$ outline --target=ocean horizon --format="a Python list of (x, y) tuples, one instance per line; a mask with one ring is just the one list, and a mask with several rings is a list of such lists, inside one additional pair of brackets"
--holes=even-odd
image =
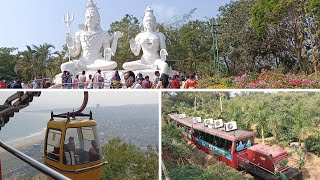
[[(148, 104), (146, 105), (133, 105), (88, 107), (83, 111), (86, 113), (93, 112), (93, 118), (97, 121), (97, 125), (101, 142), (104, 143), (109, 139), (117, 137), (126, 142), (131, 142), (140, 146), (145, 146), (147, 145), (158, 146), (159, 123), (158, 116), (159, 109), (157, 104)], [(60, 108), (58, 109), (31, 111), (23, 111), (16, 113), (14, 117), (10, 118), (10, 121), (0, 130), (0, 139), (4, 142), (9, 144), (21, 141), (26, 138), (33, 138), (41, 135), (45, 133), (47, 124), (50, 119), (51, 111), (52, 111), (56, 114), (74, 110), (70, 108)]]

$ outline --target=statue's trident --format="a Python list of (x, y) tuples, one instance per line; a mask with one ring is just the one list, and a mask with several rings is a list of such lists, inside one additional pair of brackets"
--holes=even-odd
[[(66, 33), (67, 37), (67, 41), (69, 40), (68, 39), (71, 35), (71, 23), (73, 22), (74, 18), (73, 12), (72, 14), (71, 17), (68, 10), (66, 15), (64, 15), (64, 22), (66, 23), (67, 27), (67, 31)], [(70, 49), (69, 52), (69, 61), (71, 60), (70, 51)], [(67, 42), (67, 46), (68, 46), (68, 42)], [(68, 47), (69, 50), (70, 48)]]

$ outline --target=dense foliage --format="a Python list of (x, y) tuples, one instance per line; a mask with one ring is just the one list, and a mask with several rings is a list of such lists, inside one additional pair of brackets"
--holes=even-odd
[(305, 143), (304, 141), (306, 147), (309, 152), (312, 152), (318, 155), (319, 157), (320, 155), (320, 137), (318, 136), (309, 136), (305, 141)]
[(158, 177), (159, 166), (158, 156), (157, 151), (148, 146), (148, 151), (144, 152), (138, 148), (138, 147), (131, 143), (124, 143), (118, 138), (112, 138), (108, 143), (103, 146), (103, 154), (108, 162), (104, 167), (104, 171), (101, 179), (110, 179), (114, 180), (127, 179), (157, 179)]

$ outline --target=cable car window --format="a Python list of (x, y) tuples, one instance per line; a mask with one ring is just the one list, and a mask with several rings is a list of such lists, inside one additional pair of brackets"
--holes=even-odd
[(102, 154), (95, 125), (94, 127), (68, 128), (67, 130), (65, 139), (64, 158), (64, 164), (69, 165), (74, 165), (87, 163), (91, 161), (96, 161), (101, 159), (102, 158)]
[(81, 154), (81, 150), (80, 141), (81, 137), (78, 136), (82, 134), (80, 134), (78, 128), (68, 128), (66, 132), (64, 148), (64, 156), (63, 160), (64, 164), (69, 165), (73, 165), (80, 164), (80, 158), (79, 154)]
[(46, 154), (47, 158), (48, 158), (54, 161), (59, 161), (60, 155), (60, 149), (61, 135), (61, 131), (52, 129), (50, 129), (49, 128), (47, 137)]
[(100, 145), (97, 136), (98, 138), (97, 134), (96, 127), (82, 127), (81, 129), (83, 134), (84, 144), (84, 148), (85, 152), (88, 152), (88, 159), (90, 162), (99, 160), (102, 158), (102, 154)]

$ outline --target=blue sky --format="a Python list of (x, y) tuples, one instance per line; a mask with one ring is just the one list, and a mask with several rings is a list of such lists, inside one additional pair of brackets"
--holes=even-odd
[[(71, 30), (73, 35), (76, 32), (78, 24), (83, 23), (85, 10), (86, 0), (8, 0), (10, 1), (1, 0), (0, 20), (1, 24), (0, 33), (0, 47), (17, 47), (21, 50), (26, 50), (25, 45), (39, 45), (46, 42), (54, 45), (57, 50), (61, 50), (62, 45), (64, 44), (66, 27), (63, 20), (63, 16), (68, 10), (74, 13), (74, 19)], [(115, 21), (122, 19), (125, 14), (130, 14), (136, 17), (141, 21), (145, 8), (149, 5), (153, 8), (158, 22), (172, 22), (173, 17), (180, 17), (194, 8), (198, 8), (192, 18), (205, 20), (205, 17), (215, 17), (218, 13), (218, 8), (230, 2), (230, 0), (203, 0), (199, 1), (191, 0), (138, 0), (134, 1), (124, 0), (93, 0), (99, 5), (102, 22), (102, 26), (104, 30), (108, 30), (110, 24)]]

